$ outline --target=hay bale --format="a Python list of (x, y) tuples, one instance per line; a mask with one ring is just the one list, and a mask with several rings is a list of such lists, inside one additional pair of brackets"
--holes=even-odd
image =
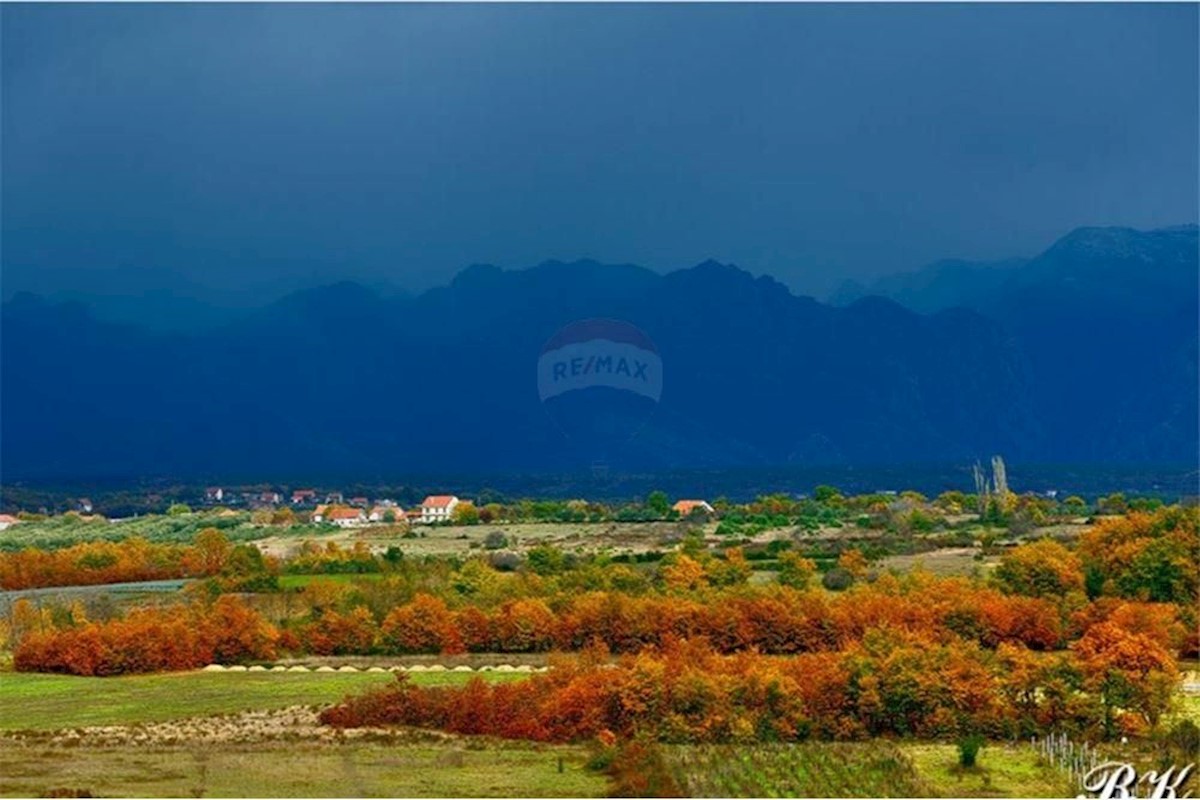
[(306, 673), (310, 671), (307, 666), (300, 665), (296, 665), (288, 668), (288, 672), (304, 672)]
[(223, 665), (217, 664), (210, 664), (205, 666), (202, 671), (211, 672), (225, 671), (226, 669)]
[(248, 670), (246, 666), (242, 665), (232, 665), (227, 668), (227, 671), (232, 672), (247, 672)]

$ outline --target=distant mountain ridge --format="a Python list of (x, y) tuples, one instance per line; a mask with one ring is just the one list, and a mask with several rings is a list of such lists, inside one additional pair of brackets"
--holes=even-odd
[[(521, 271), (476, 264), (443, 286), (412, 297), (345, 283), (297, 292), (222, 326), (188, 333), (163, 333), (97, 320), (78, 304), (58, 304), (24, 294), (3, 305), (0, 346), (5, 373), (0, 389), (0, 450), (6, 479), (94, 476), (351, 473), (368, 480), (403, 473), (573, 469), (598, 460), (628, 468), (962, 462), (996, 453), (1024, 463), (1194, 463), (1197, 449), (1197, 228), (1193, 225), (1145, 232), (1122, 229), (1079, 229), (1033, 259), (978, 268), (947, 262), (924, 278), (893, 281), (914, 308), (877, 295), (850, 299), (841, 307), (795, 295), (777, 281), (712, 261), (664, 275), (633, 265), (549, 262)], [(654, 340), (664, 365), (663, 400), (644, 426), (603, 453), (583, 452), (566, 438), (538, 402), (533, 370), (543, 342), (571, 321), (599, 317), (627, 320)]]
[(974, 262), (962, 260), (945, 260), (936, 262), (918, 270), (884, 276), (867, 285), (851, 280), (845, 281), (829, 298), (831, 305), (844, 306), (863, 297), (873, 295), (886, 297), (920, 313), (931, 313), (953, 307), (971, 307), (984, 299), (990, 293), (999, 289), (1019, 270), (1027, 263), (1027, 259), (1010, 259), (996, 262)]

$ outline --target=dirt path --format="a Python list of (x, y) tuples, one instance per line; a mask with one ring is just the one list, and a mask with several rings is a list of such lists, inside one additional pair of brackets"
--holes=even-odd
[(364, 739), (372, 741), (440, 741), (452, 737), (433, 731), (419, 731), (408, 729), (365, 728), (340, 730), (321, 725), (318, 720), (319, 706), (292, 706), (283, 709), (252, 711), (235, 714), (202, 716), (164, 722), (116, 726), (98, 726), (46, 731), (20, 731), (0, 734), (0, 742), (34, 745), (120, 747), (137, 746), (165, 746), (183, 744), (214, 744), (289, 741), (340, 742), (350, 739)]

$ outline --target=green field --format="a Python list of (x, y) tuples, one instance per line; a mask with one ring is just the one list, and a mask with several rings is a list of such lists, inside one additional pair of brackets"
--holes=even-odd
[(1072, 797), (1061, 772), (1042, 764), (1029, 747), (994, 745), (983, 748), (977, 767), (965, 770), (957, 767), (957, 749), (952, 745), (877, 740), (867, 743), (807, 743), (795, 745), (678, 746), (666, 749), (668, 768), (677, 785), (689, 797)]
[(1200, 725), (1200, 695), (1181, 695), (1179, 699), (1179, 703), (1171, 717), (1172, 721), (1179, 719), (1190, 719), (1194, 722)]
[(1027, 745), (1009, 746), (990, 742), (980, 750), (976, 767), (968, 769), (959, 768), (957, 747), (950, 744), (905, 744), (902, 749), (937, 797), (1073, 797), (1079, 794), (1078, 789), (1072, 790), (1064, 774), (1053, 767), (1042, 763), (1032, 748)]
[(286, 590), (302, 588), (314, 582), (325, 581), (339, 583), (351, 584), (357, 581), (377, 581), (382, 577), (382, 573), (337, 573), (335, 574), (290, 574), (280, 575), (278, 580), (280, 589)]
[(741, 745), (681, 746), (667, 749), (668, 768), (677, 785), (686, 795), (696, 797), (898, 797), (925, 796), (930, 793), (912, 764), (895, 745), (882, 741), (868, 745), (840, 743), (809, 743), (790, 745)]
[[(86, 726), (123, 725), (172, 720), (186, 717), (280, 708), (295, 705), (327, 705), (338, 701), (347, 695), (396, 680), (390, 673), (228, 673), (186, 672), (100, 678), (5, 672), (0, 674), (0, 731), (23, 730), (48, 730)], [(412, 673), (409, 678), (418, 685), (464, 683), (476, 674), (489, 680), (514, 680), (525, 676), (511, 673), (444, 673)]]
[(43, 744), (7, 743), (0, 750), (0, 796), (44, 797), (56, 790), (85, 791), (91, 796), (176, 797), (582, 797), (603, 796), (607, 789), (605, 778), (584, 768), (586, 754), (578, 748), (490, 742), (484, 747), (475, 742), (449, 741), (442, 743), (275, 743), (145, 747), (118, 749), (91, 746), (49, 747)]

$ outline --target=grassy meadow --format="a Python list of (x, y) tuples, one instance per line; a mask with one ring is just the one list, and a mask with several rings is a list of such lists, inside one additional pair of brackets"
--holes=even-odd
[(92, 796), (178, 797), (593, 797), (606, 795), (605, 777), (585, 768), (586, 753), (580, 748), (509, 743), (437, 742), (399, 743), (311, 743), (267, 742), (136, 747), (121, 749), (95, 746), (47, 747), (41, 744), (13, 744), (0, 748), (0, 796), (37, 797), (57, 791), (86, 791)]
[[(204, 715), (228, 714), (301, 705), (327, 705), (355, 693), (396, 680), (391, 673), (258, 673), (184, 672), (97, 678), (45, 674), (0, 672), (0, 731), (45, 730), (90, 726), (143, 724)], [(474, 673), (410, 673), (410, 680), (417, 685), (460, 684), (470, 679)], [(485, 672), (476, 674), (488, 680), (520, 680), (520, 674)]]

